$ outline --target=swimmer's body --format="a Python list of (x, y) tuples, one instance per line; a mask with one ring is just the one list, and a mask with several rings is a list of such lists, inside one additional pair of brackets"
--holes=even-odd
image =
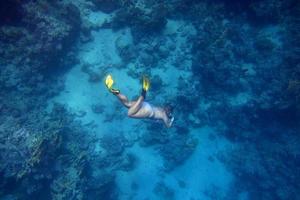
[(162, 120), (166, 126), (166, 127), (170, 128), (172, 125), (174, 119), (175, 118), (171, 116), (171, 108), (169, 107), (164, 108), (160, 107), (156, 107), (145, 101), (146, 94), (148, 90), (150, 85), (149, 81), (145, 76), (143, 79), (143, 86), (141, 95), (140, 95), (136, 101), (129, 101), (127, 97), (124, 95), (120, 93), (120, 90), (114, 89), (112, 88), (113, 82), (111, 75), (107, 75), (105, 83), (110, 92), (117, 96), (118, 98), (125, 107), (128, 108), (128, 116), (132, 118), (146, 118)]

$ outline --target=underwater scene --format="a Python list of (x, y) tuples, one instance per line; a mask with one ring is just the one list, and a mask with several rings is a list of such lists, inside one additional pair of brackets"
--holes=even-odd
[(300, 0), (50, 0), (0, 0), (0, 200), (300, 200)]

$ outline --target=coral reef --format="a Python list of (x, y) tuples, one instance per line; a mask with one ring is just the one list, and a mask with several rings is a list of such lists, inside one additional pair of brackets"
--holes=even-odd
[[(81, 20), (79, 11), (73, 4), (64, 4), (56, 2), (49, 3), (45, 1), (38, 1), (36, 2), (30, 2), (22, 4), (23, 11), (22, 26), (14, 27), (16, 26), (2, 26), (0, 31), (1, 35), (0, 45), (2, 50), (1, 54), (3, 59), (13, 61), (17, 64), (22, 64), (26, 63), (28, 65), (38, 67), (36, 70), (45, 69), (50, 70), (47, 68), (57, 67), (64, 52), (73, 45), (80, 32), (80, 26)], [(23, 46), (26, 48), (19, 49)]]
[(132, 29), (132, 33), (134, 34), (136, 39), (143, 37), (143, 33), (148, 31), (149, 32), (157, 32), (161, 31), (164, 27), (167, 21), (166, 20), (167, 12), (168, 10), (163, 2), (157, 1), (128, 1), (125, 5), (127, 6), (123, 6), (118, 10), (116, 11), (111, 25), (113, 28), (118, 29), (128, 25)]
[[(103, 193), (110, 197), (113, 189), (109, 185), (114, 184), (113, 173), (107, 173), (96, 175), (90, 171), (91, 166), (96, 166), (100, 169), (104, 170), (110, 168), (113, 160), (106, 157), (98, 158), (97, 160), (93, 160), (91, 155), (88, 155), (90, 139), (85, 137), (84, 130), (74, 121), (74, 117), (68, 113), (62, 106), (56, 105), (50, 114), (45, 113), (41, 114), (36, 113), (40, 119), (47, 118), (46, 123), (41, 120), (40, 124), (33, 122), (25, 128), (11, 129), (7, 121), (0, 129), (9, 135), (1, 135), (1, 163), (5, 163), (0, 170), (2, 179), (0, 184), (2, 193), (1, 196), (5, 195), (18, 191), (17, 194), (22, 198), (37, 198), (50, 199), (50, 197), (56, 199), (67, 199), (71, 198), (82, 199), (88, 199)], [(131, 168), (132, 158), (128, 158), (126, 162), (123, 166), (126, 170)], [(83, 186), (91, 182), (96, 185), (87, 188)], [(98, 160), (103, 160), (101, 165), (94, 163)], [(41, 193), (41, 191), (50, 191), (46, 193)], [(33, 132), (41, 130), (38, 134)], [(92, 180), (97, 179), (97, 184)], [(95, 191), (91, 188), (98, 188)], [(4, 140), (5, 136), (9, 138)], [(10, 185), (14, 183), (13, 187)]]
[[(227, 164), (230, 169), (235, 175), (239, 182), (243, 182), (243, 187), (238, 187), (239, 191), (234, 191), (238, 193), (244, 190), (249, 191), (249, 198), (262, 199), (293, 199), (297, 198), (297, 192), (300, 186), (296, 178), (300, 175), (298, 170), (295, 171), (293, 166), (299, 165), (299, 156), (300, 150), (296, 145), (299, 139), (294, 135), (295, 133), (291, 132), (281, 136), (281, 141), (277, 140), (275, 144), (271, 141), (262, 143), (255, 143), (245, 142), (240, 144), (240, 147), (229, 152), (227, 156), (220, 156), (220, 159)], [(284, 162), (278, 162), (278, 160), (284, 160)], [(285, 139), (286, 139), (290, 142), (286, 143)], [(270, 190), (274, 191), (272, 193), (268, 192)], [(233, 192), (231, 196), (236, 196)]]
[[(218, 158), (236, 178), (225, 199), (238, 199), (243, 192), (247, 192), (249, 199), (298, 199), (299, 173), (300, 75), (300, 3), (296, 0), (233, 1), (223, 0), (212, 1), (180, 0), (173, 1), (151, 0), (131, 0), (47, 1), (43, 0), (31, 1), (0, 1), (0, 192), (0, 199), (117, 199), (123, 193), (119, 191), (116, 178), (118, 172), (130, 173), (137, 168), (140, 155), (127, 151), (137, 142), (142, 148), (151, 147), (163, 159), (161, 174), (169, 175), (198, 149), (198, 141), (192, 131), (204, 126), (211, 126), (236, 146), (227, 152), (219, 152)], [(88, 109), (72, 112), (67, 105), (55, 104), (53, 98), (64, 90), (65, 76), (70, 68), (76, 65), (87, 76), (90, 84), (99, 83), (107, 72), (118, 70), (134, 79), (140, 78), (142, 73), (151, 76), (151, 90), (146, 99), (162, 107), (173, 104), (175, 119), (172, 129), (163, 129), (161, 124), (155, 123), (135, 124), (126, 132), (121, 128), (116, 131), (108, 131), (114, 122), (123, 120), (123, 113), (118, 113), (122, 105), (114, 105), (113, 112), (109, 114), (101, 101), (92, 103)], [(84, 60), (77, 52), (81, 45), (95, 42), (96, 33), (108, 29), (117, 36), (112, 43), (122, 63), (96, 66)], [(165, 181), (162, 175), (151, 190), (158, 199), (176, 199), (176, 192)], [(224, 196), (218, 194), (219, 188), (213, 185), (202, 192), (207, 198), (220, 199)], [(181, 190), (189, 189), (189, 182), (177, 178)], [(99, 125), (85, 120), (92, 115), (99, 116)], [(141, 186), (133, 181), (129, 186), (136, 194)], [(83, 49), (90, 60), (88, 50)], [(103, 59), (114, 59), (104, 55)], [(210, 162), (214, 161), (214, 157), (209, 157)]]
[[(1, 65), (0, 78), (1, 108), (0, 145), (1, 151), (0, 160), (1, 164), (0, 171), (0, 198), (35, 199), (91, 199), (100, 194), (109, 197), (114, 195), (114, 177), (110, 172), (92, 176), (89, 167), (95, 165), (91, 155), (86, 152), (91, 151), (89, 145), (91, 138), (84, 137), (87, 130), (79, 123), (75, 121), (75, 115), (71, 114), (61, 105), (54, 105), (51, 112), (46, 111), (47, 101), (63, 89), (63, 79), (55, 75), (62, 73), (72, 61), (72, 54), (67, 54), (75, 45), (81, 31), (81, 18), (78, 8), (73, 5), (57, 1), (50, 2), (44, 1), (24, 1), (12, 9), (22, 9), (22, 18), (15, 16), (10, 16), (12, 21), (3, 22), (0, 27)], [(85, 186), (95, 178), (99, 181), (94, 187), (97, 191)], [(129, 161), (126, 166), (130, 167)]]
[(105, 0), (92, 0), (93, 4), (100, 10), (106, 13), (113, 13), (113, 18), (111, 22), (108, 22), (110, 27), (117, 29), (123, 28), (129, 26), (132, 30), (136, 37), (143, 37), (143, 35), (138, 35), (144, 32), (158, 32), (163, 29), (167, 22), (166, 18), (168, 14), (170, 7), (169, 3), (166, 3), (159, 0), (153, 0), (149, 1), (139, 0), (128, 1), (116, 0), (111, 1)]
[(102, 11), (108, 13), (110, 13), (116, 10), (122, 6), (124, 6), (123, 1), (119, 0), (92, 0), (92, 1), (97, 8)]
[(143, 136), (140, 142), (141, 146), (148, 146), (153, 145), (164, 159), (164, 171), (171, 171), (178, 166), (184, 163), (185, 160), (190, 156), (198, 145), (198, 141), (192, 136), (188, 134), (188, 130), (182, 129), (179, 127), (170, 133), (170, 131), (162, 130), (160, 125), (149, 125), (148, 130)]

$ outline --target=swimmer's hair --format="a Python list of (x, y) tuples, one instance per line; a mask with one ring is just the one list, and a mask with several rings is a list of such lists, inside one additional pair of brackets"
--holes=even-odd
[(170, 103), (166, 103), (164, 106), (164, 109), (167, 115), (170, 117), (172, 116), (175, 108), (175, 105)]

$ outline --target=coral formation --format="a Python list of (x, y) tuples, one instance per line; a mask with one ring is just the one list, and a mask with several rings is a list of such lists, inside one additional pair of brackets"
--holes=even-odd
[[(197, 188), (197, 197), (185, 196), (190, 199), (242, 199), (244, 194), (246, 199), (298, 199), (299, 176), (300, 73), (300, 3), (296, 0), (231, 1), (185, 0), (168, 1), (156, 0), (128, 0), (28, 1), (0, 1), (0, 199), (144, 199), (138, 195), (144, 192), (144, 185), (155, 183), (147, 188), (153, 193), (147, 198), (168, 199), (182, 199), (179, 194), (190, 192), (197, 181), (177, 172), (196, 153), (207, 150), (205, 145), (198, 145), (198, 129), (209, 126), (219, 133), (210, 137), (211, 142), (221, 141), (224, 137), (232, 146), (225, 151), (220, 151), (217, 156), (211, 153), (206, 160), (209, 166), (219, 162), (235, 177), (224, 196), (217, 182), (202, 189)], [(172, 103), (175, 119), (172, 129), (163, 129), (161, 124), (151, 121), (133, 122), (123, 116), (123, 108), (97, 85), (109, 71), (117, 74), (122, 91), (127, 91), (130, 98), (138, 90), (134, 83), (143, 73), (151, 77), (151, 87), (146, 100), (163, 107)], [(147, 153), (148, 150), (155, 153), (155, 163)], [(142, 184), (141, 170), (148, 181)], [(72, 91), (67, 87), (69, 82), (73, 83)], [(127, 183), (122, 177), (130, 179)]]

